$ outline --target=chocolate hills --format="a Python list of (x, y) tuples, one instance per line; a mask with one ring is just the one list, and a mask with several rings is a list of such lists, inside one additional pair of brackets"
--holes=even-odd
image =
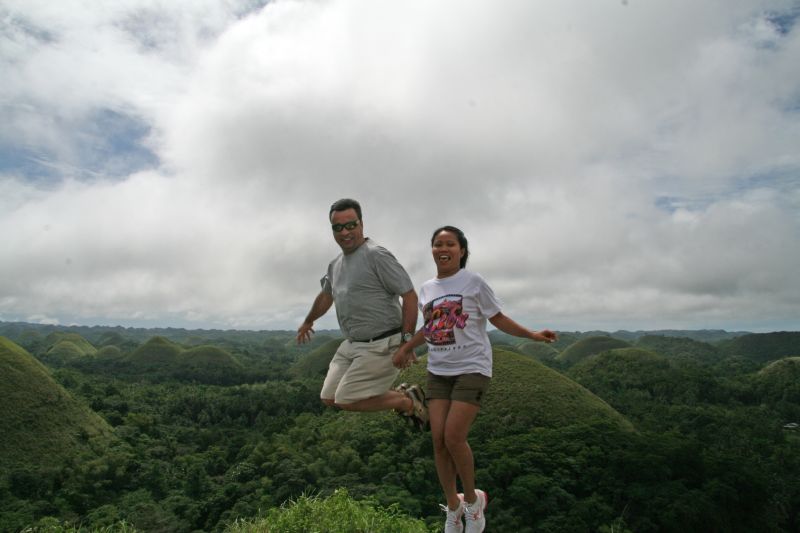
[(754, 378), (762, 399), (765, 400), (784, 403), (789, 402), (800, 403), (800, 357), (788, 357), (770, 363), (759, 371)]
[[(173, 378), (183, 380), (195, 380), (202, 383), (228, 384), (237, 381), (244, 369), (243, 364), (230, 353), (220, 347), (206, 344), (192, 347), (188, 349), (162, 336), (156, 336), (151, 338), (122, 359), (135, 372), (145, 371), (154, 372), (153, 377), (163, 374)], [(113, 353), (108, 356), (114, 357)]]
[(791, 356), (800, 356), (800, 332), (785, 332), (778, 332), (755, 334), (749, 334), (719, 343), (719, 349), (721, 353), (731, 356), (743, 356), (755, 362), (764, 363)]
[[(476, 424), (491, 425), (490, 432), (496, 436), (528, 430), (535, 427), (556, 428), (577, 424), (600, 421), (623, 431), (629, 431), (634, 428), (628, 420), (599, 397), (573, 380), (542, 364), (529, 356), (501, 349), (493, 348), (493, 379)], [(397, 382), (425, 383), (427, 356), (420, 358), (417, 364), (402, 372)]]
[(113, 439), (111, 427), (98, 415), (72, 396), (52, 378), (48, 370), (24, 349), (4, 337), (0, 337), (0, 396), (3, 400), (0, 404), (0, 418), (3, 424), (3, 430), (0, 434), (0, 463), (7, 465), (58, 466), (86, 452), (101, 451)]
[(181, 346), (162, 336), (154, 336), (143, 344), (131, 352), (126, 358), (127, 361), (141, 367), (174, 367), (178, 362), (178, 356), (184, 350)]
[(720, 359), (721, 355), (716, 347), (706, 342), (699, 341), (686, 337), (674, 337), (659, 335), (644, 335), (637, 340), (636, 345), (637, 347), (652, 351), (667, 357), (682, 358), (690, 358), (698, 361), (707, 362), (714, 362)]
[(540, 361), (550, 361), (555, 360), (559, 353), (558, 350), (549, 344), (530, 340), (521, 340), (521, 341), (514, 346), (515, 351), (531, 356)]
[(97, 350), (93, 345), (80, 335), (76, 333), (54, 332), (46, 337), (45, 341), (49, 347), (45, 354), (45, 358), (48, 363), (53, 363), (62, 364), (75, 362), (85, 358), (93, 357), (97, 354)]
[(611, 349), (629, 347), (629, 343), (623, 340), (607, 336), (591, 336), (591, 337), (580, 339), (569, 346), (556, 356), (555, 360), (564, 365), (573, 365), (583, 360), (588, 357)]
[(292, 366), (290, 372), (296, 377), (308, 377), (325, 376), (330, 361), (344, 338), (334, 338), (317, 347), (308, 353), (301, 356)]

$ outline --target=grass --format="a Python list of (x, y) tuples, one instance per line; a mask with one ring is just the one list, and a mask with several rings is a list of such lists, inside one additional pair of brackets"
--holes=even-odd
[(396, 506), (385, 508), (377, 507), (372, 501), (354, 501), (344, 489), (339, 489), (330, 496), (325, 498), (311, 495), (304, 495), (293, 501), (289, 501), (280, 508), (270, 510), (265, 517), (253, 520), (238, 520), (225, 529), (226, 533), (430, 533), (437, 530), (429, 529), (422, 520), (412, 518), (400, 512)]
[(36, 525), (24, 529), (19, 533), (140, 533), (132, 525), (123, 520), (113, 525), (89, 529), (60, 522), (56, 518), (48, 517), (40, 520)]

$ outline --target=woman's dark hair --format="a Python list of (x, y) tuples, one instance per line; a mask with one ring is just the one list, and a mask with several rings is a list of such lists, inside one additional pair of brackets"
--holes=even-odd
[(349, 209), (354, 209), (357, 215), (358, 220), (362, 220), (362, 213), (360, 204), (356, 200), (348, 198), (344, 198), (336, 201), (331, 205), (329, 213), (329, 221), (331, 216), (334, 211), (343, 211)]
[(451, 232), (456, 236), (460, 246), (464, 251), (463, 255), (460, 259), (460, 268), (465, 268), (469, 254), (468, 241), (462, 230), (452, 226), (442, 226), (434, 231), (431, 240), (431, 245), (432, 247), (437, 235), (443, 231)]

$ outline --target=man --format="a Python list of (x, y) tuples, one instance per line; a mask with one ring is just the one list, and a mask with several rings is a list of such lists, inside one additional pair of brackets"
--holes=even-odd
[(393, 365), (392, 355), (402, 343), (410, 340), (414, 333), (418, 314), (418, 298), (408, 274), (391, 253), (364, 235), (361, 205), (353, 199), (340, 199), (331, 206), (329, 216), (334, 238), (343, 252), (328, 265), (327, 273), (321, 280), (322, 288), (304, 321), (298, 329), (297, 343), (305, 343), (312, 337), (314, 321), (324, 315), (334, 303), (340, 328), (345, 337), (331, 361), (320, 395), (324, 404), (352, 411), (376, 411), (393, 409), (403, 415), (411, 417), (415, 424), (422, 429), (428, 421), (423, 390), (416, 385), (389, 390), (400, 371)]

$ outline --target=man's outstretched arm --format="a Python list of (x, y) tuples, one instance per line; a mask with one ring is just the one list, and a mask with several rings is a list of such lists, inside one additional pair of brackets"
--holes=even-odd
[(298, 345), (309, 341), (314, 330), (313, 327), (314, 321), (321, 317), (329, 310), (333, 303), (333, 298), (331, 294), (322, 290), (317, 296), (314, 301), (311, 308), (304, 321), (298, 329), (296, 338)]

